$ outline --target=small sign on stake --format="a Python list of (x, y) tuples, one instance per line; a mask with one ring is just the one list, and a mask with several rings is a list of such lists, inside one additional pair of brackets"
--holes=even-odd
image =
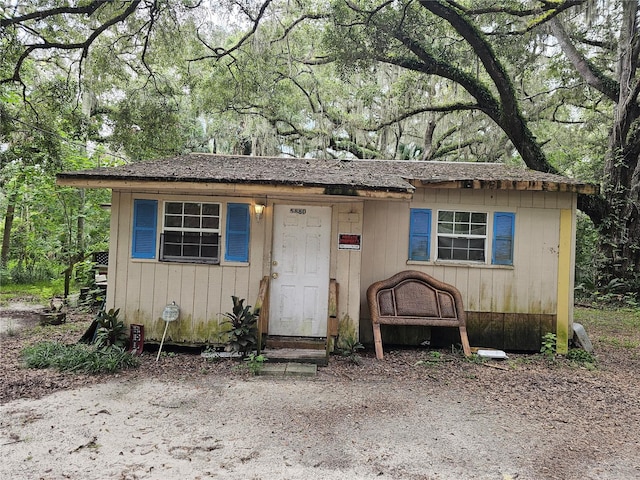
[(162, 318), (165, 322), (165, 326), (164, 331), (161, 342), (156, 359), (156, 363), (160, 356), (169, 323), (178, 320), (179, 316), (179, 307), (174, 301), (165, 307), (162, 314)]
[(130, 340), (131, 346), (130, 351), (132, 355), (141, 355), (143, 351), (144, 345), (144, 325), (138, 324), (130, 324)]

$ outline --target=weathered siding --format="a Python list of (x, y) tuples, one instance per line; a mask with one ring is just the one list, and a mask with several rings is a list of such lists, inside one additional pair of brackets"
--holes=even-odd
[[(269, 200), (263, 217), (258, 223), (252, 213), (251, 221), (250, 261), (246, 264), (227, 263), (222, 257), (220, 265), (163, 262), (131, 258), (133, 199), (154, 199), (159, 201), (159, 210), (163, 200), (221, 202), (222, 254), (224, 250), (224, 229), (227, 202), (254, 203), (252, 198), (223, 197), (144, 193), (114, 191), (112, 195), (111, 235), (107, 308), (121, 308), (123, 318), (127, 324), (135, 323), (145, 325), (145, 338), (151, 341), (160, 341), (165, 325), (161, 318), (163, 308), (174, 300), (180, 307), (181, 315), (179, 321), (169, 324), (167, 342), (191, 344), (220, 342), (222, 314), (232, 309), (231, 295), (246, 299), (246, 304), (255, 305), (261, 278), (270, 274), (272, 233), (272, 214), (274, 204), (307, 204), (332, 206), (330, 275), (339, 285), (338, 318), (346, 329), (356, 332), (360, 309), (360, 251), (338, 250), (338, 233), (362, 233), (363, 203), (350, 201), (345, 203), (320, 203), (301, 200)], [(262, 203), (265, 197), (257, 197)]]
[(338, 284), (338, 318), (341, 335), (352, 335), (357, 339), (358, 323), (360, 312), (361, 276), (361, 251), (353, 250), (338, 250), (338, 235), (341, 233), (362, 234), (363, 202), (343, 203), (333, 205), (331, 260), (331, 278), (335, 278)]
[[(250, 261), (246, 264), (227, 263), (222, 259), (220, 265), (213, 265), (182, 263), (166, 263), (155, 260), (131, 259), (131, 242), (133, 199), (146, 198), (159, 200), (159, 209), (163, 200), (185, 200), (185, 196), (122, 192), (114, 191), (112, 195), (112, 231), (110, 249), (109, 279), (107, 297), (107, 308), (120, 308), (125, 322), (145, 325), (145, 337), (150, 340), (160, 340), (165, 325), (161, 318), (165, 305), (174, 301), (180, 306), (181, 315), (179, 320), (170, 324), (167, 333), (167, 341), (179, 343), (214, 343), (219, 340), (221, 332), (221, 314), (232, 309), (231, 296), (235, 295), (246, 299), (246, 303), (253, 305), (257, 297), (260, 279), (263, 275), (264, 220), (257, 223), (252, 215), (251, 226)], [(221, 225), (225, 226), (226, 202), (252, 203), (252, 199), (225, 197), (189, 196), (188, 201), (221, 202)], [(222, 232), (221, 243), (225, 243)], [(158, 228), (158, 246), (160, 232)]]
[[(574, 194), (550, 192), (438, 189), (419, 188), (412, 201), (372, 199), (368, 200), (327, 198), (325, 202), (306, 201), (305, 197), (275, 198), (222, 197), (185, 192), (142, 192), (114, 191), (112, 198), (111, 236), (107, 306), (120, 308), (126, 323), (144, 324), (146, 339), (160, 341), (164, 327), (161, 315), (165, 305), (174, 301), (181, 307), (181, 319), (169, 326), (168, 341), (178, 343), (217, 343), (221, 334), (221, 314), (231, 310), (231, 295), (237, 295), (253, 306), (256, 300), (261, 279), (271, 274), (272, 212), (275, 204), (323, 205), (332, 207), (330, 273), (339, 286), (337, 311), (341, 335), (360, 335), (361, 341), (369, 343), (372, 337), (365, 291), (371, 283), (407, 269), (420, 270), (455, 286), (461, 291), (466, 309), (469, 313), (469, 334), (472, 344), (513, 349), (530, 348), (542, 334), (555, 326), (559, 302), (558, 284), (567, 278), (566, 270), (559, 266), (560, 218), (570, 212), (571, 266), (574, 260), (575, 220), (576, 199)], [(222, 244), (227, 202), (253, 203), (266, 201), (267, 207), (260, 223), (251, 215), (250, 261), (246, 264), (228, 263), (222, 259), (220, 266), (131, 259), (132, 204), (135, 198), (159, 200), (159, 209), (163, 200), (221, 202)], [(488, 230), (492, 232), (492, 213), (497, 210), (516, 213), (514, 266), (500, 266), (431, 261), (427, 262), (408, 261), (409, 208), (430, 208), (435, 218), (439, 209), (488, 212)], [(392, 329), (394, 340), (403, 343), (415, 343), (429, 338), (429, 329), (412, 330)], [(338, 250), (339, 233), (362, 234), (362, 250)], [(436, 231), (432, 227), (431, 256), (436, 252)], [(569, 288), (568, 317), (572, 317), (572, 288)], [(528, 337), (537, 339), (522, 342), (518, 339)], [(568, 282), (573, 286), (572, 270)], [(383, 332), (383, 338), (388, 338), (390, 332)]]
[[(369, 285), (403, 270), (413, 269), (425, 272), (458, 288), (461, 292), (466, 311), (479, 313), (470, 316), (469, 337), (484, 341), (491, 337), (492, 331), (501, 347), (518, 348), (517, 337), (525, 337), (529, 331), (534, 337), (534, 342), (538, 342), (540, 329), (551, 326), (550, 316), (556, 318), (558, 299), (558, 257), (560, 238), (560, 218), (562, 209), (575, 213), (575, 196), (567, 193), (478, 190), (428, 189), (418, 189), (411, 202), (390, 202), (366, 201), (364, 208), (364, 221), (361, 296), (361, 339), (368, 343), (373, 341), (365, 292)], [(515, 212), (514, 266), (501, 266), (435, 261), (424, 262), (408, 261), (409, 208), (430, 208), (434, 216), (431, 239), (431, 259), (435, 256), (437, 239), (435, 225), (435, 218), (439, 209), (488, 212), (488, 241), (490, 247), (492, 235), (492, 214), (497, 211)], [(571, 236), (575, 240), (575, 215), (572, 215)], [(491, 323), (489, 314), (499, 314), (499, 319)], [(397, 331), (398, 336), (407, 334)], [(425, 335), (414, 338), (418, 341)]]

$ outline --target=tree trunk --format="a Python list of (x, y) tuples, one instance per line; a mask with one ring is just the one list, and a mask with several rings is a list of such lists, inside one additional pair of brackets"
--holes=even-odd
[(6, 268), (8, 263), (9, 257), (11, 233), (12, 230), (15, 212), (15, 203), (17, 200), (17, 193), (13, 193), (9, 199), (6, 212), (3, 235), (2, 246), (0, 254), (0, 266)]
[(607, 283), (616, 278), (623, 280), (629, 285), (640, 287), (640, 213), (640, 165), (638, 161), (640, 154), (640, 126), (637, 125), (639, 114), (637, 107), (633, 111), (621, 112), (620, 120), (632, 126), (622, 135), (624, 128), (617, 122), (611, 135), (610, 150), (605, 167), (604, 192), (607, 206), (601, 227), (601, 246), (605, 260), (602, 271), (602, 282)]
[(86, 198), (84, 189), (79, 189), (79, 199), (80, 199), (78, 211), (77, 226), (76, 239), (78, 256), (84, 257), (85, 248), (84, 235), (85, 217), (85, 213), (86, 203), (85, 198)]
[(640, 81), (636, 78), (638, 63), (638, 2), (624, 2), (619, 44), (618, 63), (619, 92), (614, 112), (614, 120), (604, 172), (604, 194), (607, 201), (607, 210), (601, 230), (602, 234), (602, 249), (605, 256), (605, 263), (602, 270), (602, 282), (608, 282), (615, 278), (625, 281), (627, 288), (634, 285), (640, 288), (640, 167), (638, 160), (640, 153), (640, 109), (637, 100), (640, 89)]
[(425, 129), (424, 137), (424, 148), (422, 158), (421, 160), (426, 161), (432, 159), (435, 152), (435, 149), (433, 143), (433, 138), (435, 130), (437, 123), (434, 118), (430, 118)]

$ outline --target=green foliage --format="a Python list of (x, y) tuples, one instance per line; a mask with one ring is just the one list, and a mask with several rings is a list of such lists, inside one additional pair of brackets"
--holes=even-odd
[(488, 357), (483, 357), (474, 353), (472, 355), (468, 356), (464, 355), (464, 352), (460, 352), (460, 355), (463, 355), (463, 361), (475, 364), (483, 364), (488, 361)]
[(440, 351), (435, 350), (428, 352), (427, 358), (418, 361), (414, 364), (417, 366), (419, 365), (428, 367), (444, 363), (448, 361)]
[(125, 369), (137, 367), (139, 363), (139, 359), (120, 348), (114, 347), (100, 349), (82, 344), (68, 345), (57, 342), (42, 342), (24, 349), (21, 354), (24, 362), (30, 368), (55, 368), (61, 371), (67, 371), (79, 373), (97, 374), (102, 373), (113, 373)]
[(362, 365), (362, 357), (357, 353), (365, 347), (356, 339), (355, 334), (351, 335), (347, 335), (343, 337), (340, 337), (339, 342), (337, 347), (339, 352), (342, 356), (347, 358), (351, 363), (358, 365)]
[(110, 347), (115, 347), (123, 349), (128, 345), (128, 335), (126, 327), (122, 321), (118, 319), (120, 309), (111, 309), (108, 311), (101, 310), (97, 317), (98, 326), (96, 331), (95, 342), (96, 347), (100, 349), (110, 349)]
[(257, 326), (258, 312), (251, 312), (251, 306), (244, 306), (244, 299), (240, 299), (236, 296), (232, 296), (233, 306), (233, 310), (224, 314), (226, 320), (222, 323), (230, 325), (229, 338), (227, 345), (228, 350), (240, 353), (243, 358), (257, 346), (257, 338), (258, 330)]
[(595, 367), (597, 362), (596, 358), (593, 354), (588, 352), (583, 349), (579, 348), (573, 348), (568, 351), (566, 356), (567, 360), (583, 365), (587, 367)]
[(18, 263), (12, 262), (13, 266), (10, 265), (8, 272), (4, 278), (5, 281), (26, 285), (41, 282), (45, 282), (52, 279), (55, 275), (55, 266), (52, 262), (47, 264), (43, 262), (35, 264), (24, 265), (22, 262)]
[(622, 330), (631, 337), (636, 337), (640, 336), (640, 309), (636, 308), (628, 309), (612, 309), (576, 308), (574, 312), (574, 319), (587, 327), (595, 327), (607, 336), (617, 334)]
[(640, 297), (634, 288), (628, 281), (617, 278), (612, 278), (609, 282), (599, 286), (581, 283), (575, 286), (576, 294), (581, 300), (586, 301), (596, 306), (618, 307), (637, 308), (640, 306)]
[(0, 305), (11, 299), (19, 299), (20, 301), (37, 304), (46, 304), (50, 298), (62, 296), (64, 290), (63, 281), (60, 277), (54, 281), (40, 282), (29, 284), (1, 283), (2, 287), (0, 293)]
[(268, 359), (263, 355), (256, 355), (255, 353), (251, 353), (244, 359), (244, 363), (249, 372), (253, 375), (258, 375), (262, 369), (263, 365)]
[(30, 368), (48, 368), (54, 366), (58, 358), (64, 355), (67, 351), (68, 347), (65, 345), (58, 342), (43, 342), (36, 345), (25, 348), (22, 352), (22, 357), (26, 365)]
[(557, 334), (549, 332), (544, 335), (543, 334), (540, 352), (542, 355), (549, 359), (555, 358), (557, 343)]
[(598, 269), (601, 262), (598, 255), (598, 247), (599, 237), (597, 229), (589, 218), (584, 214), (579, 211), (577, 217), (576, 240), (575, 281), (576, 285), (576, 296), (580, 298), (586, 298), (596, 289), (598, 274)]

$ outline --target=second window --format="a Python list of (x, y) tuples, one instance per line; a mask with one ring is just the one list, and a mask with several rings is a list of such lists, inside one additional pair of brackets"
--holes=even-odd
[(487, 213), (456, 211), (439, 211), (437, 227), (437, 258), (443, 260), (457, 260), (464, 261), (485, 262), (486, 253), (487, 225)]

